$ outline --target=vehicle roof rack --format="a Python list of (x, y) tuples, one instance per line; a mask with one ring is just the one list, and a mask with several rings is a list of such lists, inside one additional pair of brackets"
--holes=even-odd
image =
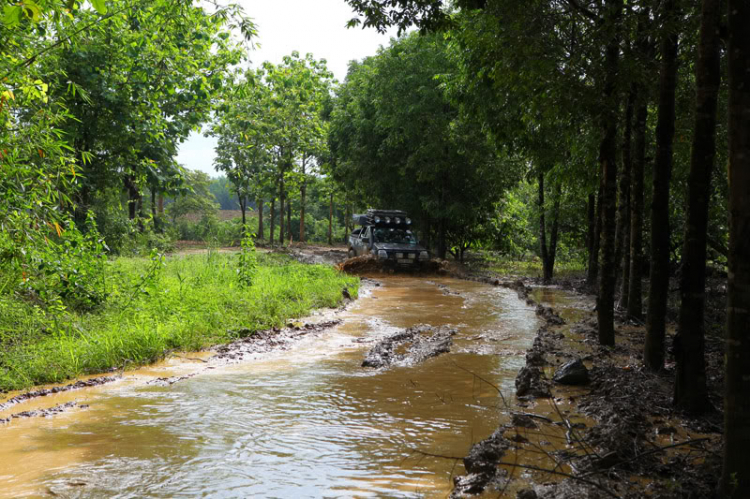
[(364, 214), (356, 214), (352, 216), (356, 224), (363, 225), (372, 225), (394, 227), (405, 227), (411, 224), (411, 220), (405, 211), (399, 210), (388, 210), (370, 209)]

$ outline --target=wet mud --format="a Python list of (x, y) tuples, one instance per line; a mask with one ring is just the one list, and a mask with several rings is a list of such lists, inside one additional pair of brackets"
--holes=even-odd
[[(526, 470), (523, 486), (516, 486), (517, 498), (568, 499), (586, 497), (640, 498), (646, 496), (670, 498), (716, 498), (716, 484), (720, 475), (721, 415), (719, 411), (700, 418), (691, 418), (675, 410), (671, 404), (674, 365), (668, 361), (666, 370), (659, 373), (648, 372), (642, 364), (643, 327), (623, 320), (618, 321), (616, 347), (599, 346), (592, 297), (568, 289), (532, 287), (516, 281), (500, 284), (516, 290), (520, 298), (535, 306), (538, 315), (544, 321), (526, 355), (526, 363), (516, 378), (516, 400), (530, 409), (531, 419), (513, 417), (490, 438), (475, 445), (467, 459), (473, 455), (496, 459), (494, 469), (485, 463), (479, 471), (457, 478), (453, 497), (506, 493), (511, 482), (509, 472), (520, 467)], [(525, 465), (522, 459), (512, 466), (505, 465), (515, 447), (526, 447), (535, 441), (534, 435), (553, 433), (554, 429), (563, 430), (565, 439), (550, 446), (535, 445), (548, 457), (543, 466)], [(541, 401), (568, 408), (547, 420), (535, 418)], [(719, 375), (709, 345), (707, 351), (709, 377), (714, 383)], [(524, 431), (524, 437), (499, 440), (513, 428)]]
[(216, 355), (210, 359), (210, 363), (214, 364), (218, 363), (239, 362), (249, 357), (274, 351), (287, 350), (297, 341), (303, 337), (321, 333), (340, 324), (341, 319), (335, 319), (322, 322), (299, 324), (290, 323), (284, 328), (275, 328), (254, 332), (237, 341), (215, 348)]
[(450, 351), (453, 336), (457, 334), (457, 330), (445, 326), (436, 328), (428, 325), (419, 325), (414, 327), (392, 334), (381, 340), (370, 350), (362, 363), (362, 367), (375, 368), (387, 368), (393, 366), (411, 366), (421, 363), (428, 359)]
[(62, 386), (41, 389), (23, 393), (15, 396), (0, 404), (0, 411), (4, 411), (15, 405), (35, 399), (65, 392), (98, 386), (114, 382), (120, 379), (119, 377), (107, 376), (105, 377), (98, 377), (85, 380), (80, 380), (73, 383)]
[(56, 406), (50, 408), (25, 411), (13, 414), (6, 418), (0, 418), (0, 423), (9, 423), (14, 419), (41, 417), (49, 417), (54, 416), (75, 408), (85, 409), (89, 407), (87, 404), (80, 404), (76, 402), (67, 402), (67, 403), (55, 405)]
[(395, 267), (375, 258), (373, 255), (364, 255), (347, 259), (337, 264), (336, 267), (340, 271), (355, 275), (382, 274), (405, 273), (422, 276), (429, 275), (453, 275), (450, 270), (450, 266), (447, 261), (442, 261), (434, 259), (426, 262), (422, 262), (417, 266), (413, 268), (409, 268)]

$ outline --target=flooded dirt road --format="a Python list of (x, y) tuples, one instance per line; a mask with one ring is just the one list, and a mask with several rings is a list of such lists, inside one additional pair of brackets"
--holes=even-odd
[[(516, 373), (524, 364), (524, 351), (531, 343), (539, 324), (533, 310), (510, 290), (469, 281), (392, 276), (378, 278), (379, 285), (364, 288), (360, 300), (339, 316), (343, 323), (320, 334), (302, 338), (285, 351), (260, 354), (236, 364), (206, 363), (207, 354), (191, 354), (126, 374), (120, 382), (52, 395), (0, 411), (0, 419), (14, 413), (74, 402), (78, 405), (53, 417), (14, 419), (0, 427), (0, 497), (195, 497), (392, 497), (447, 496), (452, 488), (451, 475), (464, 473), (460, 463), (416, 454), (414, 449), (431, 454), (465, 456), (472, 444), (488, 436), (498, 427), (501, 401), (496, 391), (471, 372), (512, 394)], [(420, 323), (457, 328), (451, 351), (412, 367), (397, 366), (384, 370), (361, 368), (364, 356), (380, 337)], [(190, 377), (172, 384), (157, 379), (183, 375)]]

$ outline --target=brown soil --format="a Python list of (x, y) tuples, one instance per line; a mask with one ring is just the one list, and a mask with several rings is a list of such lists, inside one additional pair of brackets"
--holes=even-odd
[(0, 411), (7, 409), (17, 404), (38, 398), (47, 396), (53, 394), (90, 387), (97, 386), (116, 381), (121, 378), (109, 376), (111, 377), (99, 377), (78, 381), (74, 383), (63, 386), (41, 389), (24, 393), (16, 396), (0, 404)]
[(416, 272), (421, 275), (447, 275), (452, 273), (450, 266), (447, 261), (442, 261), (435, 259), (420, 264), (417, 268), (413, 269), (395, 268), (384, 263), (371, 255), (363, 255), (358, 257), (350, 258), (336, 265), (337, 269), (350, 274), (363, 275), (379, 273), (408, 272)]
[[(616, 347), (598, 346), (596, 323), (593, 307), (581, 306), (576, 321), (566, 325), (557, 310), (539, 302), (537, 312), (545, 321), (527, 355), (527, 365), (516, 380), (526, 388), (517, 399), (532, 411), (542, 396), (556, 405), (568, 405), (571, 411), (558, 421), (542, 422), (537, 430), (524, 429), (525, 437), (510, 442), (503, 434), (518, 431), (519, 423), (515, 420), (499, 429), (491, 438), (476, 445), (465, 461), (480, 455), (499, 455), (494, 461), (504, 463), (510, 458), (508, 449), (531, 450), (534, 440), (529, 433), (550, 434), (552, 427), (568, 426), (567, 443), (550, 451), (544, 450), (556, 465), (545, 473), (537, 469), (523, 480), (531, 479), (531, 486), (519, 492), (519, 497), (540, 498), (619, 497), (700, 498), (715, 497), (720, 470), (722, 419), (721, 408), (723, 345), (715, 338), (707, 338), (707, 366), (710, 390), (716, 411), (698, 418), (688, 416), (674, 409), (671, 401), (674, 376), (674, 361), (670, 357), (663, 372), (653, 374), (644, 368), (641, 356), (645, 332), (642, 326), (620, 320), (617, 324)], [(472, 494), (487, 487), (503, 492), (512, 479), (509, 466), (496, 466), (490, 474), (485, 466), (479, 472), (457, 479), (454, 496)], [(552, 375), (561, 365), (574, 359), (582, 359), (589, 370), (590, 383), (574, 390), (551, 381)], [(520, 298), (530, 301), (530, 288), (521, 281), (504, 281), (500, 284), (517, 290)], [(571, 420), (585, 417), (596, 423), (587, 427), (568, 424)], [(579, 282), (567, 282), (565, 288), (582, 289)], [(667, 347), (671, 349), (671, 335)]]
[[(331, 328), (341, 323), (340, 318), (318, 323), (297, 324), (291, 323), (285, 328), (274, 328), (249, 334), (241, 339), (226, 345), (216, 348), (216, 355), (210, 359), (211, 363), (222, 362), (238, 362), (251, 355), (279, 350), (286, 350), (295, 342), (305, 336), (312, 334), (318, 334)], [(243, 330), (236, 331), (239, 336), (243, 336)]]
[(79, 404), (75, 402), (70, 402), (63, 404), (59, 404), (50, 408), (27, 411), (13, 414), (6, 418), (0, 418), (0, 423), (9, 423), (12, 419), (16, 419), (38, 417), (50, 417), (64, 412), (74, 408), (87, 409), (89, 406), (85, 404)]

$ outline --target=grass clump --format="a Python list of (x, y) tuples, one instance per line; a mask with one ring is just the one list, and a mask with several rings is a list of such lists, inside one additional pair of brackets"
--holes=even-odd
[(108, 300), (94, 311), (55, 309), (10, 295), (0, 296), (0, 391), (22, 389), (38, 384), (58, 382), (81, 375), (101, 372), (127, 365), (141, 365), (158, 360), (171, 350), (197, 350), (234, 339), (229, 331), (243, 329), (255, 331), (283, 325), (288, 319), (302, 317), (317, 308), (338, 306), (342, 299), (342, 291), (346, 286), (353, 297), (357, 295), (358, 279), (342, 274), (327, 266), (301, 264), (279, 255), (258, 255), (250, 287), (238, 281), (238, 254), (210, 252), (204, 254), (166, 258), (153, 252), (150, 258), (118, 258), (108, 263), (105, 283)]

